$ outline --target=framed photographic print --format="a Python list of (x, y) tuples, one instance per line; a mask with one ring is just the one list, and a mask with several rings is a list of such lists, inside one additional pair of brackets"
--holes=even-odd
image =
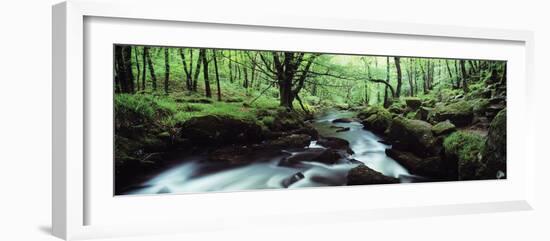
[(280, 15), (245, 18), (230, 15), (190, 13), (184, 16), (177, 12), (184, 6), (176, 1), (159, 1), (153, 9), (142, 3), (133, 3), (130, 11), (125, 1), (100, 2), (74, 0), (53, 7), (54, 140), (53, 156), (53, 229), (55, 235), (65, 239), (75, 239), (144, 234), (190, 232), (254, 224), (260, 226), (280, 219), (290, 226), (297, 218), (315, 223), (532, 209), (534, 165), (532, 129), (514, 129), (529, 122), (530, 74), (532, 70), (532, 33), (525, 31), (484, 29), (337, 19), (308, 19)]

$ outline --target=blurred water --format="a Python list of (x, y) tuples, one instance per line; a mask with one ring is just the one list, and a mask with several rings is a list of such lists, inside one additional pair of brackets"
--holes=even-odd
[[(256, 189), (284, 188), (283, 181), (299, 172), (303, 173), (303, 178), (291, 184), (288, 188), (331, 186), (345, 185), (348, 171), (359, 164), (350, 163), (330, 165), (313, 162), (302, 162), (300, 166), (287, 167), (278, 165), (282, 156), (268, 157), (268, 162), (254, 162), (248, 165), (206, 173), (202, 171), (207, 164), (201, 161), (201, 157), (182, 160), (182, 164), (165, 171), (142, 184), (142, 188), (126, 193), (129, 194), (181, 193), (190, 193), (220, 191), (232, 191)], [(363, 129), (361, 124), (357, 122), (345, 123), (332, 123), (333, 119), (353, 116), (353, 112), (333, 111), (318, 117), (312, 123), (322, 136), (338, 137), (349, 141), (351, 149), (356, 153), (350, 157), (363, 163), (371, 168), (388, 176), (399, 178), (403, 182), (409, 182), (415, 179), (407, 170), (394, 160), (385, 155), (385, 151), (389, 146), (379, 142), (380, 138), (369, 131)], [(332, 125), (343, 127), (349, 127), (350, 131), (336, 132)], [(312, 141), (309, 148), (320, 148), (316, 141)]]

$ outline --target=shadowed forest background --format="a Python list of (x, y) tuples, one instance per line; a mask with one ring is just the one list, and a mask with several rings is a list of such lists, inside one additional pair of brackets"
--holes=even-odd
[(289, 52), (114, 45), (115, 164), (116, 194), (188, 192), (317, 186), (354, 185), (430, 181), (497, 179), (506, 178), (506, 61), (379, 56), (368, 56)]

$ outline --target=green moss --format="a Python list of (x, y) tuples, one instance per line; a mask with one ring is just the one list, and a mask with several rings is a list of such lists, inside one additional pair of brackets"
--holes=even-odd
[(463, 131), (457, 131), (445, 138), (443, 144), (445, 150), (445, 154), (449, 157), (455, 156), (457, 160), (459, 179), (464, 180), (478, 179), (481, 171), (485, 170), (485, 166), (480, 159), (481, 155), (480, 154), (484, 147), (485, 140), (481, 135)]
[(470, 102), (472, 106), (474, 113), (480, 114), (484, 114), (485, 111), (489, 105), (490, 104), (489, 99), (481, 98), (482, 99), (477, 99), (473, 100)]
[(456, 129), (455, 125), (454, 125), (449, 121), (443, 121), (445, 122), (440, 122), (433, 126), (432, 128), (432, 132), (436, 135), (442, 135), (450, 133), (455, 131)]
[(458, 131), (445, 138), (443, 143), (446, 153), (454, 154), (461, 160), (478, 160), (478, 154), (482, 149), (484, 145), (484, 138), (480, 135), (469, 132), (463, 131)]
[(391, 116), (389, 112), (387, 110), (380, 106), (370, 106), (358, 112), (357, 117), (360, 119), (366, 119), (372, 115), (374, 114), (381, 113), (386, 113)]

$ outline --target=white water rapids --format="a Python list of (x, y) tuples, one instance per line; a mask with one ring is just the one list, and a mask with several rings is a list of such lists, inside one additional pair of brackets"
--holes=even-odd
[[(345, 185), (348, 171), (358, 164), (340, 164), (330, 165), (314, 162), (304, 162), (298, 167), (287, 167), (278, 165), (283, 156), (277, 156), (266, 162), (259, 162), (224, 170), (206, 173), (200, 172), (203, 165), (199, 157), (182, 160), (182, 164), (175, 166), (161, 173), (142, 184), (139, 188), (125, 194), (187, 193), (209, 192), (216, 191), (234, 191), (256, 189), (285, 188), (283, 181), (301, 171), (304, 177), (289, 185), (288, 188), (331, 186)], [(348, 112), (338, 112), (334, 111), (326, 114), (316, 119), (313, 124), (321, 136), (331, 136), (345, 139), (350, 142), (350, 147), (355, 153), (350, 157), (363, 163), (369, 167), (386, 175), (398, 178), (403, 182), (410, 182), (414, 177), (410, 175), (406, 169), (385, 154), (385, 149), (391, 147), (379, 142), (380, 138), (369, 131), (362, 128), (362, 124), (357, 122), (345, 123), (331, 123), (335, 118), (349, 117), (354, 113)], [(332, 125), (351, 128), (348, 132), (336, 132)], [(309, 147), (321, 147), (313, 140)]]

